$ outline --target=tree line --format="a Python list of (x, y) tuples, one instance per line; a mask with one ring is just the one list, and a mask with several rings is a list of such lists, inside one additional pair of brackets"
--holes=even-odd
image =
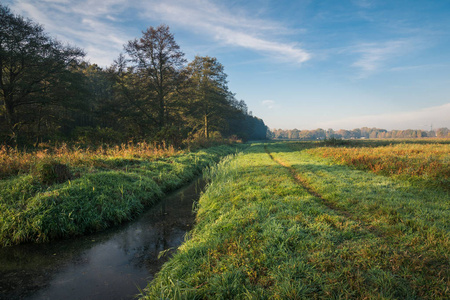
[(313, 130), (300, 130), (296, 129), (290, 130), (274, 129), (269, 132), (269, 137), (275, 139), (315, 140), (336, 138), (337, 139), (355, 139), (368, 138), (372, 139), (381, 138), (422, 138), (427, 137), (450, 138), (450, 130), (447, 128), (441, 128), (434, 130), (427, 131), (425, 130), (414, 130), (410, 129), (406, 130), (392, 130), (390, 131), (383, 129), (363, 127), (351, 130), (346, 130), (342, 129), (335, 131), (332, 129), (325, 130), (320, 128)]
[(268, 129), (262, 120), (251, 115), (244, 100), (237, 100), (227, 85), (227, 75), (224, 71), (224, 67), (216, 58), (207, 56), (196, 56), (193, 61), (188, 62), (167, 25), (148, 28), (141, 37), (130, 41), (124, 47), (124, 51), (111, 66), (103, 68), (85, 61), (85, 52), (77, 47), (65, 45), (46, 34), (42, 26), (21, 16), (13, 14), (7, 6), (0, 5), (0, 139), (5, 143), (16, 145), (41, 143), (45, 141), (74, 140), (89, 142), (100, 141), (110, 143), (118, 143), (134, 140), (157, 141), (179, 146), (188, 139), (228, 137), (244, 139), (265, 139)]

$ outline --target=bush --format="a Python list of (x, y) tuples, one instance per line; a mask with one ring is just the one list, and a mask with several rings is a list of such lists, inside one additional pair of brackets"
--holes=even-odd
[(324, 140), (324, 144), (327, 146), (344, 146), (351, 145), (351, 142), (347, 140), (345, 140), (339, 139), (335, 137), (330, 137), (332, 138), (326, 139)]
[(51, 185), (57, 183), (62, 183), (72, 179), (74, 177), (71, 172), (68, 166), (60, 163), (56, 161), (43, 161), (37, 165), (36, 170), (36, 178), (42, 183), (47, 185)]

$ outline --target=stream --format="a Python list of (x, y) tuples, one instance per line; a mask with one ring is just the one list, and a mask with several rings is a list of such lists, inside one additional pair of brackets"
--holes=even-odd
[[(184, 240), (185, 235), (194, 224), (195, 215), (192, 211), (193, 203), (198, 200), (201, 192), (205, 185), (201, 178), (167, 196), (136, 220), (100, 233), (42, 244), (27, 244), (0, 248), (0, 299), (133, 299), (153, 278), (164, 263)], [(168, 250), (166, 255), (158, 260), (158, 254), (164, 250)]]

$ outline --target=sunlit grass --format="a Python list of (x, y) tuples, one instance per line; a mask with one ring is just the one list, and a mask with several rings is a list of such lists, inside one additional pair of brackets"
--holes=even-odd
[[(300, 151), (277, 152), (274, 156), (292, 167), (314, 191), (318, 193), (329, 203), (341, 211), (348, 213), (352, 219), (359, 220), (365, 223), (367, 227), (382, 237), (388, 252), (398, 248), (395, 260), (399, 265), (392, 264), (392, 268), (404, 266), (408, 269), (405, 273), (412, 277), (411, 281), (419, 294), (432, 295), (431, 299), (440, 298), (449, 293), (448, 286), (449, 271), (450, 227), (448, 221), (450, 217), (450, 195), (443, 190), (431, 187), (427, 188), (416, 186), (407, 181), (400, 180), (352, 169), (346, 166), (336, 165), (329, 159), (322, 159), (307, 153), (311, 151), (301, 151), (302, 146), (294, 147)], [(283, 145), (273, 145), (274, 149)]]
[(0, 179), (20, 174), (27, 174), (31, 172), (40, 161), (56, 161), (60, 163), (68, 165), (74, 168), (91, 169), (104, 167), (109, 168), (128, 164), (134, 160), (139, 159), (151, 160), (162, 157), (167, 157), (182, 153), (182, 151), (174, 149), (172, 146), (167, 147), (154, 145), (143, 142), (143, 143), (117, 145), (113, 146), (101, 146), (93, 148), (83, 148), (76, 146), (69, 146), (66, 144), (57, 147), (53, 147), (42, 145), (40, 148), (31, 150), (12, 148), (4, 145), (0, 147)]
[(386, 175), (423, 183), (426, 185), (438, 186), (450, 190), (450, 144), (436, 144), (399, 144), (380, 147), (322, 147), (308, 150), (309, 153), (332, 159), (338, 163), (355, 167), (362, 170), (369, 170), (377, 174)]
[[(199, 174), (204, 167), (219, 161), (222, 156), (235, 152), (237, 148), (229, 146), (220, 146), (188, 153), (171, 153), (167, 151), (152, 154), (141, 149), (120, 149), (95, 156), (96, 165), (84, 169), (74, 178), (65, 182), (48, 185), (41, 182), (33, 173), (13, 176), (0, 181), (0, 240), (2, 245), (18, 244), (24, 242), (42, 242), (57, 238), (73, 236), (103, 229), (133, 218), (141, 212), (143, 208), (152, 204), (166, 192), (181, 186)], [(68, 160), (78, 156), (72, 152), (67, 156), (63, 151), (60, 156)], [(73, 169), (73, 159), (68, 163)]]
[[(403, 185), (392, 179), (332, 164), (302, 151), (295, 151), (281, 143), (268, 145), (267, 149), (276, 160), (271, 159), (262, 145), (252, 145), (245, 153), (229, 159), (209, 171), (208, 176), (211, 181), (198, 206), (197, 224), (177, 253), (163, 268), (141, 297), (151, 299), (404, 299), (446, 299), (449, 294), (449, 237), (447, 224), (448, 200), (444, 194), (425, 191), (416, 195), (416, 189), (407, 183)], [(293, 176), (291, 172), (304, 177), (310, 188), (315, 190), (318, 196), (311, 195)], [(424, 203), (416, 208), (419, 200)]]

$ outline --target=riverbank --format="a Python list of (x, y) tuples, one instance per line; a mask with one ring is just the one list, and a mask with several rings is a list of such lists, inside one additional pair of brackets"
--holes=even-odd
[[(184, 240), (185, 234), (192, 228), (195, 218), (192, 208), (194, 203), (198, 201), (205, 183), (200, 175), (183, 187), (167, 194), (158, 202), (134, 220), (97, 233), (66, 239), (55, 240), (48, 243), (30, 243), (0, 248), (0, 299), (54, 299), (77, 300), (81, 299), (112, 300), (133, 300), (140, 290), (146, 286), (148, 280), (152, 279), (171, 255)], [(161, 257), (160, 252), (164, 251), (165, 255)]]
[(134, 218), (142, 212), (144, 208), (153, 204), (165, 193), (181, 186), (199, 174), (205, 167), (218, 162), (222, 157), (231, 153), (235, 153), (238, 146), (224, 145), (187, 153), (176, 153), (168, 157), (159, 157), (150, 161), (145, 156), (133, 158), (116, 157), (96, 162), (95, 167), (85, 168), (84, 173), (73, 176), (67, 176), (64, 182), (46, 182), (34, 174), (27, 174), (10, 177), (0, 181), (0, 244), (4, 246), (26, 242), (41, 242), (99, 231)]
[(446, 190), (414, 186), (408, 181), (383, 176), (336, 164), (331, 160), (309, 154), (306, 147), (290, 147), (285, 143), (253, 144), (242, 154), (221, 163), (209, 171), (210, 185), (200, 199), (196, 225), (188, 239), (141, 295), (142, 299), (326, 299), (334, 298), (381, 299), (446, 299), (449, 295), (449, 229), (447, 224), (450, 201)]

